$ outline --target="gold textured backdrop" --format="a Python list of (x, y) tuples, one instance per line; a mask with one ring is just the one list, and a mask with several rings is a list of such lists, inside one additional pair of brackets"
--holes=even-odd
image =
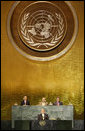
[(79, 23), (79, 29), (77, 37), (75, 42), (71, 49), (62, 57), (58, 59), (52, 61), (46, 62), (35, 62), (27, 59), (18, 53), (14, 47), (12, 45), (8, 38), (6, 28), (6, 24), (8, 13), (10, 9), (14, 2), (15, 1), (2, 1), (1, 4), (1, 116), (2, 120), (6, 120), (11, 119), (11, 106), (16, 102), (20, 103), (24, 95), (28, 95), (31, 105), (35, 105), (40, 101), (43, 96), (45, 96), (48, 102), (53, 102), (55, 101), (57, 96), (60, 96), (61, 102), (62, 100), (65, 105), (67, 105), (70, 103), (74, 104), (75, 110), (75, 114), (74, 118), (77, 119), (83, 119), (84, 109), (84, 2), (82, 1), (71, 1), (71, 3), (75, 9), (78, 17)]

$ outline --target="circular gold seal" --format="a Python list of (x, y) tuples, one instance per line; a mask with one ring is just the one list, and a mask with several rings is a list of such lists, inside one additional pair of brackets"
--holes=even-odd
[(41, 126), (45, 126), (46, 125), (46, 121), (42, 120), (43, 121), (39, 121), (39, 125)]
[(56, 58), (58, 58), (67, 52), (71, 47), (77, 35), (78, 29), (78, 23), (77, 16), (75, 10), (70, 3), (71, 2), (61, 1), (49, 1), (51, 2), (45, 1), (16, 1), (10, 10), (7, 21), (7, 31), (9, 38), (11, 41), (11, 42), (20, 53), (26, 57), (33, 60), (42, 61), (47, 61), (52, 60)]
[(60, 8), (55, 5), (51, 3), (45, 2), (39, 2), (35, 3), (35, 2), (28, 6), (23, 10), (22, 11), (19, 18), (18, 23), (18, 32), (20, 37), (24, 44), (25, 44), (29, 47), (35, 50), (40, 51), (45, 51), (50, 50), (56, 47), (62, 42), (64, 38), (66, 33), (66, 29), (67, 25), (66, 24), (66, 20), (64, 15)]

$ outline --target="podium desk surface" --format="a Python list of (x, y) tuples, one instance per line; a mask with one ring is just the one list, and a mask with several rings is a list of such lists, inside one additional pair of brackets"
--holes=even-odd
[(61, 106), (12, 106), (12, 119), (21, 120), (37, 120), (38, 113), (39, 115), (40, 113), (42, 108), (44, 108), (46, 113), (47, 113), (50, 119), (53, 120), (51, 119), (57, 120), (55, 119), (60, 118), (62, 120), (73, 120), (73, 106), (72, 105), (68, 105), (68, 106), (63, 105)]
[(73, 122), (73, 114), (74, 116), (73, 111), (73, 105), (64, 105), (56, 106), (52, 105), (44, 106), (38, 106), (32, 105), (34, 106), (27, 105), (29, 106), (12, 106), (12, 127), (14, 127), (14, 121), (17, 120), (37, 120), (38, 118), (38, 114), (42, 113), (41, 112), (41, 109), (44, 108), (46, 113), (48, 114), (49, 118), (49, 120), (72, 120)]

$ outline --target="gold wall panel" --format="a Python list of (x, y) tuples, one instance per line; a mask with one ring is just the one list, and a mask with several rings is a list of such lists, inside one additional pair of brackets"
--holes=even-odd
[(28, 95), (31, 105), (35, 105), (40, 101), (43, 96), (45, 96), (48, 102), (53, 102), (55, 101), (57, 96), (60, 96), (61, 102), (62, 100), (65, 105), (67, 105), (70, 103), (74, 105), (75, 110), (75, 114), (74, 118), (77, 119), (83, 119), (84, 111), (84, 2), (82, 1), (71, 1), (71, 3), (75, 9), (78, 17), (79, 25), (79, 29), (78, 34), (73, 46), (72, 47), (64, 56), (58, 59), (52, 60), (54, 61), (44, 62), (37, 62), (26, 59), (24, 56), (20, 55), (12, 45), (7, 35), (6, 24), (8, 14), (10, 9), (14, 2), (15, 1), (2, 1), (1, 4), (1, 116), (2, 120), (6, 120), (11, 119), (11, 106), (17, 101), (19, 105), (24, 95)]

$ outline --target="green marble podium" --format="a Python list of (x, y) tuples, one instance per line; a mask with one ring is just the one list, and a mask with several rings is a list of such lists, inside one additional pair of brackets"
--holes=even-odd
[(46, 112), (49, 116), (49, 119), (52, 120), (72, 120), (72, 128), (73, 126), (73, 118), (74, 114), (73, 109), (73, 105), (69, 105), (67, 106), (63, 105), (61, 106), (12, 106), (12, 128), (16, 127), (15, 126), (15, 120), (37, 120), (38, 113), (39, 115), (40, 113), (42, 108), (44, 108)]

